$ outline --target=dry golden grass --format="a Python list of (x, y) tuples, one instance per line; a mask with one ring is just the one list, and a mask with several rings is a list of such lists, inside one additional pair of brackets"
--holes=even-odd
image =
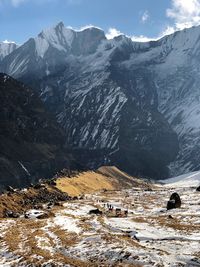
[(57, 188), (63, 192), (65, 192), (71, 196), (77, 196), (98, 191), (105, 189), (108, 190), (114, 190), (115, 188), (113, 179), (109, 179), (109, 178), (97, 173), (93, 172), (84, 172), (73, 178), (59, 178), (57, 181)]
[[(40, 228), (44, 226), (42, 222), (40, 221), (30, 220), (32, 221), (28, 220), (27, 221), (23, 220), (24, 221), (19, 222), (8, 229), (3, 239), (9, 251), (12, 252), (21, 258), (19, 262), (24, 263), (24, 262), (28, 264), (33, 264), (37, 263), (38, 265), (44, 263), (50, 259), (51, 258), (51, 254), (49, 252), (38, 247), (37, 238), (38, 236), (47, 238), (47, 235)], [(36, 255), (40, 257), (36, 259), (34, 256)], [(50, 242), (51, 245), (53, 245), (53, 242)]]
[(99, 168), (96, 173), (91, 171), (81, 173), (76, 176), (71, 178), (65, 177), (59, 178), (57, 181), (57, 188), (63, 192), (67, 193), (71, 196), (78, 196), (84, 194), (91, 193), (103, 190), (113, 191), (114, 190), (120, 190), (123, 188), (130, 188), (133, 186), (141, 187), (143, 188), (152, 187), (152, 185), (148, 184), (142, 180), (132, 177), (121, 171), (115, 167), (105, 167), (107, 166)]
[(165, 228), (172, 228), (175, 230), (181, 231), (187, 233), (193, 232), (197, 232), (199, 231), (199, 227), (198, 223), (197, 225), (187, 222), (189, 223), (185, 223), (180, 220), (182, 219), (179, 219), (174, 216), (173, 218), (169, 218), (168, 216), (164, 215), (159, 215), (161, 216), (156, 216), (140, 217), (136, 216), (138, 217), (133, 218), (133, 221), (139, 223), (147, 223), (161, 226)]
[(80, 238), (76, 235), (78, 234), (69, 233), (66, 231), (62, 229), (58, 228), (54, 228), (56, 227), (48, 229), (57, 236), (61, 242), (63, 246), (67, 248), (68, 247), (74, 246), (74, 245), (78, 243), (79, 239)]
[[(47, 263), (47, 262), (51, 261), (54, 263), (50, 266), (57, 266), (58, 264), (65, 265), (69, 264), (70, 266), (79, 267), (87, 267), (98, 266), (89, 262), (63, 255), (62, 251), (56, 250), (52, 253), (44, 247), (49, 246), (53, 249), (55, 245), (55, 240), (46, 233), (44, 229), (44, 221), (28, 220), (19, 220), (18, 223), (9, 228), (4, 236), (2, 240), (6, 245), (9, 251), (16, 255), (20, 258), (19, 262), (19, 266), (40, 266)], [(48, 229), (56, 235), (59, 241), (63, 248), (67, 248), (75, 245), (78, 241), (78, 236), (75, 234), (70, 234), (63, 230), (57, 228)], [(40, 243), (41, 246), (38, 246), (38, 238), (45, 238)]]
[(181, 219), (178, 219), (174, 217), (175, 218), (171, 219), (165, 216), (160, 216), (156, 218), (156, 223), (157, 223), (162, 226), (172, 228), (175, 230), (182, 231), (188, 234), (190, 232), (198, 232), (199, 230), (199, 225), (191, 224), (190, 223), (186, 224), (181, 221)]

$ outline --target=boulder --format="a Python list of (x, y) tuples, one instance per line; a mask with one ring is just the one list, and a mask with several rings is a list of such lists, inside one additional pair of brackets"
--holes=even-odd
[(181, 206), (181, 200), (179, 194), (175, 192), (175, 193), (172, 194), (169, 201), (168, 200), (167, 206), (167, 210), (178, 208), (182, 207)]
[(196, 190), (196, 191), (200, 192), (200, 186), (198, 186)]

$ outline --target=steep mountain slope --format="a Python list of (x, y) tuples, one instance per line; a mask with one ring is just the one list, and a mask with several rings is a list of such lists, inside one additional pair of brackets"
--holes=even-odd
[(64, 138), (63, 133), (59, 128), (57, 124), (49, 115), (45, 110), (41, 101), (31, 90), (12, 78), (4, 74), (0, 74), (0, 159), (0, 191), (7, 185), (18, 186), (24, 186), (36, 181), (40, 178), (46, 178), (50, 177), (58, 171), (64, 168), (68, 168), (71, 163), (71, 156), (64, 148)]
[[(4, 59), (1, 65), (3, 71), (27, 83), (37, 90), (49, 110), (53, 112), (64, 129), (67, 143), (71, 145), (76, 152), (78, 158), (84, 165), (93, 168), (106, 164), (115, 165), (132, 174), (156, 177), (168, 177), (167, 165), (174, 160), (178, 150), (177, 136), (163, 116), (158, 110), (158, 95), (155, 77), (155, 65), (150, 68), (147, 59), (157, 55), (160, 48), (160, 43), (150, 43), (144, 44), (134, 43), (128, 38), (124, 36), (117, 37), (112, 40), (107, 40), (102, 30), (92, 27), (79, 32), (66, 28), (60, 22), (56, 27), (44, 31), (35, 38), (31, 39)], [(143, 58), (147, 53), (153, 54), (148, 57)]]
[(5, 57), (14, 51), (17, 47), (18, 46), (14, 43), (4, 42), (0, 42), (0, 61)]
[(170, 166), (172, 174), (180, 174), (200, 169), (200, 163), (199, 147), (200, 141), (199, 135), (200, 129), (200, 117), (199, 108), (200, 98), (199, 84), (200, 80), (199, 71), (200, 35), (200, 27), (193, 27), (165, 37), (159, 41), (147, 43), (148, 49), (140, 53), (135, 53), (131, 55), (131, 59), (126, 63), (129, 68), (137, 66), (145, 66), (146, 69), (151, 69), (153, 73), (152, 77), (156, 84), (158, 96), (159, 111), (165, 116), (172, 127), (178, 135), (180, 150), (176, 160)]
[(166, 187), (175, 187), (173, 188), (179, 187), (186, 188), (191, 187), (198, 188), (196, 187), (200, 186), (200, 173), (199, 171), (197, 172), (193, 172), (182, 175), (177, 177), (172, 177), (174, 178), (167, 179), (163, 181), (164, 180), (160, 181), (165, 184)]

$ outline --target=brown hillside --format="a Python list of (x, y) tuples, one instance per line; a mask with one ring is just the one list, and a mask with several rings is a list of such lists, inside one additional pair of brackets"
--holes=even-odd
[(71, 196), (77, 196), (83, 194), (90, 193), (106, 189), (107, 190), (119, 190), (123, 188), (139, 187), (144, 188), (149, 187), (149, 184), (137, 178), (132, 177), (115, 167), (111, 167), (106, 166), (99, 168), (96, 172), (92, 171), (85, 172), (81, 173), (75, 177), (70, 178), (64, 177), (57, 179), (57, 188), (63, 192), (65, 192)]

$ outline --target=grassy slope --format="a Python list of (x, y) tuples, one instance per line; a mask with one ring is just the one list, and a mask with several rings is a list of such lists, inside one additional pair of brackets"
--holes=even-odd
[(146, 183), (139, 179), (129, 176), (115, 167), (105, 167), (100, 168), (95, 172), (90, 171), (81, 173), (75, 177), (71, 178), (64, 177), (57, 179), (57, 188), (63, 192), (65, 192), (71, 196), (77, 196), (83, 194), (95, 192), (106, 189), (107, 190), (119, 190), (123, 188), (130, 188), (134, 186), (138, 187), (150, 187)]

